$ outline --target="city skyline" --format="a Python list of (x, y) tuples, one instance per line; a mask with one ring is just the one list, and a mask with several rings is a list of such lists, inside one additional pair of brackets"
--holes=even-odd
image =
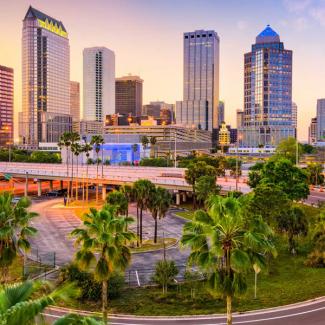
[[(270, 23), (286, 41), (286, 46), (294, 51), (293, 101), (298, 104), (298, 138), (306, 140), (308, 124), (316, 112), (316, 99), (325, 97), (321, 86), (325, 81), (325, 70), (321, 65), (321, 57), (325, 51), (325, 45), (317, 41), (325, 27), (321, 14), (325, 8), (320, 1), (277, 1), (277, 6), (266, 1), (251, 1), (243, 6), (237, 1), (229, 1), (225, 4), (212, 1), (202, 1), (198, 7), (196, 1), (180, 1), (175, 4), (170, 1), (152, 4), (141, 0), (134, 3), (130, 1), (95, 1), (91, 3), (78, 0), (78, 15), (74, 15), (72, 10), (67, 10), (77, 4), (75, 1), (65, 2), (60, 0), (54, 3), (47, 1), (21, 1), (13, 3), (5, 0), (2, 6), (7, 14), (0, 22), (1, 30), (10, 30), (11, 33), (0, 33), (0, 42), (5, 50), (0, 53), (0, 63), (15, 69), (15, 113), (21, 110), (21, 20), (30, 4), (36, 8), (64, 22), (69, 34), (71, 46), (71, 79), (82, 83), (82, 50), (86, 47), (100, 45), (106, 46), (115, 51), (117, 59), (116, 77), (130, 73), (139, 75), (145, 81), (144, 94), (144, 104), (157, 99), (173, 103), (182, 99), (182, 36), (187, 30), (204, 29), (213, 29), (219, 34), (221, 51), (220, 68), (220, 99), (225, 101), (226, 110), (225, 114), (227, 124), (235, 125), (237, 108), (243, 108), (242, 73), (243, 69), (242, 56), (248, 50), (257, 32)], [(164, 26), (156, 21), (159, 15), (164, 15), (168, 24)], [(137, 40), (137, 47), (133, 42), (134, 35), (141, 35)], [(147, 23), (136, 24), (139, 20)], [(257, 17), (257, 4), (260, 9)], [(305, 42), (309, 46), (300, 46)], [(85, 23), (92, 20), (91, 24)], [(216, 18), (217, 13), (221, 14)]]

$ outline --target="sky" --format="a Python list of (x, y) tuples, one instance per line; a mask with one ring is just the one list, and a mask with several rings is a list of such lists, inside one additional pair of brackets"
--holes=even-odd
[(85, 47), (104, 46), (114, 51), (116, 58), (116, 77), (131, 73), (138, 75), (144, 80), (144, 104), (157, 100), (163, 100), (171, 104), (178, 100), (182, 100), (183, 62), (183, 33), (200, 29), (214, 29), (220, 37), (220, 99), (225, 101), (225, 118), (227, 123), (236, 126), (236, 109), (243, 107), (243, 65), (244, 53), (250, 51), (251, 44), (255, 42), (255, 37), (269, 24), (278, 33), (286, 48), (293, 50), (293, 100), (298, 104), (298, 138), (307, 141), (309, 120), (316, 115), (316, 98), (325, 98), (325, 0), (148, 0), (0, 0), (0, 64), (14, 68), (15, 72), (15, 116), (21, 109), (21, 46), (22, 22), (29, 5), (63, 22), (69, 34), (71, 53), (71, 80), (79, 81), (82, 87), (82, 51)]

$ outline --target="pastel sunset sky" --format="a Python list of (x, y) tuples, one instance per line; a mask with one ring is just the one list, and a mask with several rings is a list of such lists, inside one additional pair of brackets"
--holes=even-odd
[(22, 21), (29, 5), (63, 22), (69, 34), (71, 53), (71, 80), (82, 82), (82, 48), (93, 46), (106, 46), (116, 53), (116, 77), (130, 73), (140, 75), (144, 80), (144, 105), (152, 100), (162, 100), (171, 103), (182, 99), (182, 66), (183, 62), (182, 43), (182, 33), (199, 29), (213, 29), (219, 34), (221, 54), (220, 59), (220, 96), (225, 102), (226, 122), (235, 126), (237, 108), (243, 108), (243, 54), (248, 52), (257, 35), (268, 23), (278, 33), (286, 48), (293, 50), (293, 100), (298, 104), (298, 135), (301, 140), (307, 140), (307, 131), (310, 120), (316, 113), (316, 100), (325, 96), (325, 0), (155, 0), (0, 0), (0, 64), (15, 68), (15, 113), (21, 110), (21, 37)]

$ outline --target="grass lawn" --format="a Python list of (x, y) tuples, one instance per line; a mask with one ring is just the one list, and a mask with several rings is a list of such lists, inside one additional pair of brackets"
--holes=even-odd
[[(254, 299), (254, 277), (253, 273), (249, 275), (248, 293), (234, 300), (234, 311), (244, 311), (277, 306), (298, 302), (325, 295), (325, 269), (315, 269), (306, 267), (303, 263), (304, 257), (293, 257), (286, 253), (282, 253), (278, 258), (271, 263), (269, 274), (263, 273), (258, 275), (257, 295), (257, 299)], [(196, 283), (191, 286), (188, 284), (184, 284), (170, 288), (167, 295), (163, 296), (160, 288), (154, 287), (129, 289), (125, 288), (118, 298), (110, 300), (109, 304), (111, 313), (122, 313), (140, 315), (175, 315), (198, 314), (225, 313), (225, 301), (219, 296), (213, 297), (205, 287), (204, 283)], [(75, 301), (69, 306), (72, 307), (95, 311), (100, 311), (100, 303)], [(191, 288), (195, 288), (195, 298), (191, 297)]]
[[(131, 252), (134, 253), (146, 252), (147, 251), (163, 249), (164, 247), (163, 239), (162, 238), (158, 238), (156, 243), (153, 242), (153, 239), (144, 240), (141, 247), (137, 247), (131, 248)], [(164, 243), (165, 241), (165, 247), (168, 248), (176, 244), (177, 243), (177, 239), (173, 238), (165, 238)]]
[(175, 215), (176, 215), (183, 218), (190, 220), (192, 220), (194, 215), (194, 211), (182, 211), (180, 212), (176, 212)]

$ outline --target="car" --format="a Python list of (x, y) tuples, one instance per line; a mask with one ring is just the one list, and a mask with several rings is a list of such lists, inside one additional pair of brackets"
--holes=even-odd
[(57, 190), (53, 191), (50, 191), (46, 193), (46, 196), (51, 197), (56, 197), (63, 196), (58, 192), (60, 191), (55, 191)]
[(20, 201), (21, 197), (13, 197), (11, 201), (12, 204), (16, 204)]
[(63, 195), (67, 194), (67, 189), (60, 189), (56, 192), (58, 192), (59, 196), (65, 196)]

